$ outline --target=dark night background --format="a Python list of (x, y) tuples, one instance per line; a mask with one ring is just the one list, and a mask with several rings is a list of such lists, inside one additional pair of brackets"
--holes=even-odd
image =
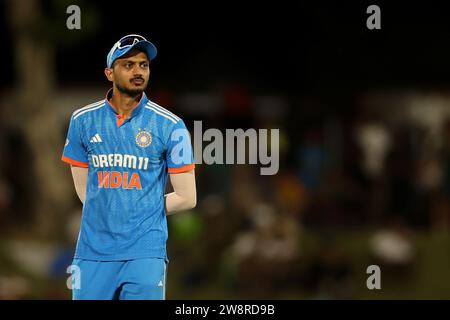
[[(315, 2), (291, 4), (284, 3), (259, 5), (242, 2), (220, 2), (214, 5), (182, 4), (165, 5), (144, 1), (131, 3), (98, 3), (78, 2), (87, 5), (93, 11), (99, 24), (79, 43), (58, 48), (57, 57), (58, 82), (62, 85), (102, 81), (105, 56), (114, 42), (123, 35), (130, 33), (142, 33), (157, 45), (160, 53), (152, 66), (156, 77), (154, 85), (176, 85), (180, 83), (197, 88), (207, 87), (222, 79), (235, 79), (245, 82), (256, 90), (275, 90), (292, 94), (321, 93), (329, 91), (352, 92), (373, 87), (446, 85), (450, 67), (448, 62), (450, 21), (446, 5), (426, 2), (406, 3), (372, 3), (382, 6), (382, 30), (370, 30), (366, 29), (366, 8), (373, 2)], [(13, 58), (10, 44), (11, 36), (3, 18), (1, 27), (2, 49), (2, 61), (9, 61)], [(62, 14), (54, 9), (49, 1), (43, 1), (47, 16), (60, 23), (62, 29), (69, 14)], [(3, 69), (1, 81), (2, 86), (12, 85), (14, 79), (11, 64), (6, 63)], [(86, 32), (82, 26), (81, 30), (68, 31), (67, 35)]]

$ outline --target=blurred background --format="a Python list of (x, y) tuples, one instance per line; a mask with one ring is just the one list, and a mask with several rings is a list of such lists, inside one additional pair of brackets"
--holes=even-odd
[[(194, 210), (169, 217), (169, 259), (167, 299), (450, 299), (450, 20), (446, 9), (436, 4), (378, 4), (381, 9), (381, 30), (366, 29), (368, 3), (302, 3), (291, 7), (281, 3), (244, 7), (242, 3), (222, 2), (202, 6), (190, 3), (165, 6), (151, 2), (97, 3), (90, 1), (4, 0), (0, 6), (1, 67), (0, 86), (0, 299), (70, 299), (66, 269), (71, 264), (81, 216), (81, 205), (75, 193), (69, 167), (60, 160), (71, 112), (91, 102), (101, 100), (110, 86), (103, 74), (107, 53), (116, 40), (129, 33), (143, 34), (158, 47), (158, 56), (152, 63), (148, 97), (182, 117), (191, 131), (195, 121), (203, 121), (203, 130), (210, 128), (280, 128), (280, 171), (274, 176), (260, 176), (259, 165), (197, 165), (198, 204)], [(73, 3), (81, 8), (81, 30), (68, 30), (66, 8)], [(368, 290), (366, 267), (375, 264), (381, 268), (381, 290)]]

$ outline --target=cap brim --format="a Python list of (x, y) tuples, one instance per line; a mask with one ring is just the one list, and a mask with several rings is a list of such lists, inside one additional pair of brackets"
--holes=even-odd
[(149, 60), (153, 60), (156, 56), (157, 54), (157, 50), (155, 46), (149, 41), (141, 41), (131, 46), (127, 52), (133, 49), (137, 49), (141, 50), (146, 53)]

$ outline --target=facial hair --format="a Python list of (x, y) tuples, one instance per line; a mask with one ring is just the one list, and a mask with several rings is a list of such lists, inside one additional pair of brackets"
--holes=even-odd
[(129, 96), (136, 96), (144, 92), (146, 88), (146, 86), (142, 88), (130, 89), (126, 88), (120, 84), (118, 83), (116, 83), (116, 86), (117, 88), (120, 92)]

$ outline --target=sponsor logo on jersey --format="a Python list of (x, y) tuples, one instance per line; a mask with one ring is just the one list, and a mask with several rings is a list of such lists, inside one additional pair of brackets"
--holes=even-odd
[[(98, 168), (124, 168), (142, 170), (147, 170), (149, 161), (149, 157), (138, 157), (133, 155), (121, 154), (101, 154), (97, 155), (92, 155), (92, 166)], [(140, 177), (139, 173), (126, 171), (97, 171), (98, 181), (98, 188), (104, 188), (109, 189), (120, 188), (128, 190), (135, 189), (141, 190), (142, 189)]]
[(134, 155), (122, 154), (100, 154), (98, 155), (91, 155), (92, 159), (92, 163), (93, 167), (100, 168), (120, 167), (132, 169), (144, 170), (148, 170), (149, 158), (147, 157), (138, 157)]
[(91, 143), (97, 143), (102, 142), (102, 140), (99, 134), (97, 134), (93, 136), (90, 140)]

